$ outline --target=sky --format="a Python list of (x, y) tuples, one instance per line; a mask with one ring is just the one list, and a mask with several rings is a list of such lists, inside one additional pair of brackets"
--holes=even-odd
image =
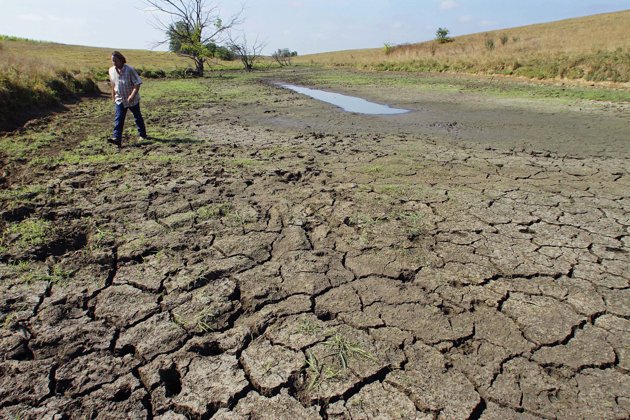
[[(418, 42), (434, 39), (436, 30), (440, 27), (447, 28), (452, 36), (468, 34), (582, 16), (630, 9), (630, 0), (244, 0), (207, 0), (208, 4), (216, 6), (224, 22), (244, 5), (243, 22), (239, 28), (249, 41), (257, 39), (266, 45), (264, 52), (268, 54), (280, 48), (287, 48), (301, 55), (320, 52), (381, 47), (385, 44), (396, 44)], [(59, 43), (121, 49), (166, 49), (155, 45), (165, 37), (155, 23), (156, 16), (142, 0), (0, 0), (0, 34)]]

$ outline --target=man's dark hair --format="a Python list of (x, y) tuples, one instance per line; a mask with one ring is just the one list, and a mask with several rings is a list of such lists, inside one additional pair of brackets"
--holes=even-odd
[(124, 65), (126, 63), (126, 59), (119, 51), (115, 51), (112, 53), (112, 57), (115, 57), (121, 60), (121, 61)]

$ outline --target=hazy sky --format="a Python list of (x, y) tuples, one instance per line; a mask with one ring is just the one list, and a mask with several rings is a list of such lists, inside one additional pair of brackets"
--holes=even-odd
[[(384, 43), (394, 44), (434, 39), (437, 27), (447, 27), (453, 36), (588, 15), (630, 9), (630, 0), (246, 0), (243, 29), (249, 40), (259, 37), (267, 46), (265, 52), (269, 53), (279, 48), (288, 48), (301, 54), (349, 49), (382, 47)], [(163, 36), (152, 22), (151, 13), (146, 11), (146, 4), (140, 0), (0, 0), (0, 34), (71, 44), (127, 49), (151, 49)], [(218, 0), (211, 4), (219, 5), (222, 16), (228, 17), (241, 7), (242, 2), (238, 0)]]

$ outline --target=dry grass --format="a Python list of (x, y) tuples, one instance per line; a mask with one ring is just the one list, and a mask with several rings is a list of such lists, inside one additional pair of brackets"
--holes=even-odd
[(630, 82), (630, 11), (597, 15), (457, 37), (451, 42), (441, 44), (435, 41), (373, 49), (334, 52), (297, 57), (296, 63), (338, 66), (349, 66), (384, 70), (435, 71), (455, 71), (459, 72), (521, 75), (534, 78), (562, 78)]
[(89, 75), (83, 72), (71, 72), (48, 59), (19, 54), (6, 46), (10, 42), (0, 43), (0, 131), (7, 129), (21, 122), (25, 115), (38, 109), (42, 109), (79, 94), (92, 94), (98, 91), (95, 83)]
[[(10, 56), (17, 57), (21, 60), (40, 63), (58, 69), (64, 69), (74, 73), (80, 72), (95, 75), (105, 75), (107, 70), (111, 65), (111, 52), (116, 48), (102, 48), (70, 45), (11, 38), (6, 36), (4, 41), (0, 35), (0, 53), (4, 52)], [(170, 52), (159, 52), (144, 50), (124, 50), (119, 50), (125, 55), (129, 64), (139, 69), (171, 71), (177, 69), (183, 69), (191, 66), (191, 62)], [(0, 63), (6, 61), (0, 56)]]

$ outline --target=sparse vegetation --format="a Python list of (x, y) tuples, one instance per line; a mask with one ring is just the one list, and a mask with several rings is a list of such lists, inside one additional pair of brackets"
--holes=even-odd
[(312, 321), (308, 319), (302, 319), (298, 327), (298, 332), (305, 335), (314, 335), (318, 333), (322, 330), (322, 327)]
[(307, 392), (312, 392), (327, 382), (332, 380), (344, 378), (347, 374), (348, 367), (351, 361), (360, 359), (376, 361), (375, 357), (361, 346), (359, 342), (354, 342), (337, 331), (322, 344), (330, 351), (322, 357), (320, 361), (312, 351), (307, 349), (305, 362), (308, 381), (306, 388)]
[(224, 217), (233, 211), (233, 205), (229, 203), (217, 203), (203, 206), (198, 209), (197, 210), (198, 217), (202, 220), (206, 220), (219, 219), (222, 217)]

